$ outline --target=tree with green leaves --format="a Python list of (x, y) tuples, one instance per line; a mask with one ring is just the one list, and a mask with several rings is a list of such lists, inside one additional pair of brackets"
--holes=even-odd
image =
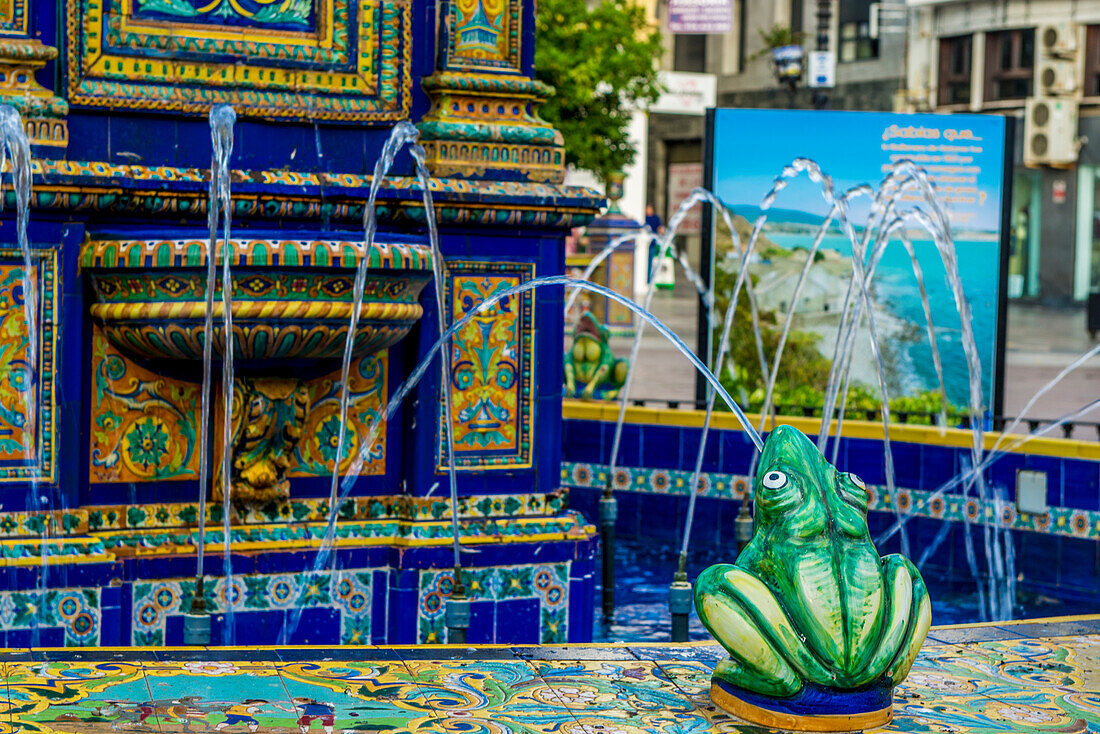
[(612, 174), (621, 172), (634, 160), (635, 152), (627, 136), (632, 110), (654, 103), (662, 92), (657, 76), (658, 62), (663, 52), (659, 31), (648, 23), (644, 9), (630, 0), (596, 0), (592, 5), (583, 0), (538, 0), (536, 24), (537, 32), (535, 62), (536, 78), (556, 88), (555, 94), (540, 107), (540, 115), (562, 132), (567, 163), (592, 172), (606, 183)]

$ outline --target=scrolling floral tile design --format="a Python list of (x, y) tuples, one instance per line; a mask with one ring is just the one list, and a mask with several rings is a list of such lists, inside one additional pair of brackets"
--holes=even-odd
[[(255, 650), (237, 660), (190, 651), (187, 660), (173, 660), (169, 649), (155, 660), (129, 661), (115, 651), (89, 651), (84, 660), (4, 663), (7, 697), (0, 697), (0, 727), (51, 734), (107, 734), (113, 731), (159, 731), (172, 734), (199, 729), (261, 731), (267, 734), (379, 731), (478, 731), (535, 734), (667, 734), (759, 731), (716, 709), (707, 695), (716, 658), (711, 646), (684, 645), (668, 647), (569, 648), (541, 659), (538, 649), (528, 648), (530, 659), (496, 648), (490, 658), (471, 648), (464, 658), (454, 659), (453, 650), (433, 660), (395, 650), (358, 649), (353, 660), (282, 662), (274, 650)], [(1100, 732), (1100, 699), (1094, 662), (1100, 636), (924, 646), (907, 681), (895, 691), (894, 721), (881, 732), (981, 734), (1017, 731), (1048, 732)], [(318, 658), (333, 651), (317, 649)]]
[[(355, 360), (349, 367), (349, 406), (345, 436), (345, 449), (340, 461), (340, 472), (346, 473), (355, 457), (361, 454), (360, 442), (377, 420), (373, 442), (358, 473), (362, 475), (379, 475), (385, 472), (385, 444), (386, 422), (384, 418), (383, 401), (386, 394), (388, 355), (384, 352)], [(341, 394), (340, 375), (338, 371), (308, 383), (307, 390), (310, 408), (294, 456), (295, 464), (289, 472), (289, 476), (331, 476), (339, 439), (339, 419)]]
[[(200, 385), (151, 372), (119, 352), (95, 325), (92, 338), (92, 382), (90, 419), (89, 476), (92, 483), (114, 483), (198, 480), (198, 442), (202, 438), (198, 422)], [(312, 380), (305, 385), (310, 407), (304, 418), (302, 436), (295, 447), (289, 471), (291, 477), (331, 476), (338, 438), (339, 378), (338, 372)], [(348, 424), (346, 432), (348, 450), (341, 465), (345, 471), (359, 451), (358, 437), (366, 435), (367, 427), (378, 416), (386, 386), (388, 355), (381, 353), (356, 360), (351, 366)], [(359, 472), (362, 476), (385, 473), (385, 421), (378, 426), (375, 441)], [(215, 465), (221, 464), (216, 454)]]
[(122, 355), (104, 336), (99, 326), (94, 326), (92, 340), (92, 379), (90, 427), (89, 478), (94, 483), (135, 482), (155, 480), (195, 480), (198, 476), (198, 441), (202, 439), (196, 413), (200, 390), (198, 385), (153, 373)]
[(411, 84), (411, 0), (124, 0), (67, 0), (69, 50), (67, 72), (70, 102), (99, 106), (204, 112), (217, 103), (231, 103), (240, 113), (280, 117), (358, 121), (402, 120), (408, 116)]
[[(458, 469), (511, 469), (531, 466), (534, 417), (533, 401), (534, 369), (534, 321), (532, 292), (527, 292), (503, 299), (493, 307), (479, 313), (454, 335), (450, 382), (455, 460)], [(493, 295), (530, 280), (534, 275), (535, 264), (524, 263), (452, 261), (448, 265), (445, 287), (447, 309), (451, 324)], [(446, 467), (445, 428), (439, 425), (438, 467)]]
[[(37, 355), (29, 354), (30, 341), (24, 309), (25, 284), (23, 255), (18, 250), (0, 249), (0, 482), (32, 479), (53, 482), (56, 474), (56, 422), (57, 418), (55, 357), (57, 344), (56, 306), (56, 250), (32, 250), (34, 292), (37, 297)], [(28, 393), (31, 399), (32, 410), (28, 411)]]

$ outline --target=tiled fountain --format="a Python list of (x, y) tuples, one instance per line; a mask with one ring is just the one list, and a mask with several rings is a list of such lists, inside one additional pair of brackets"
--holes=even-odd
[[(498, 290), (564, 269), (564, 234), (593, 217), (601, 203), (590, 190), (566, 187), (561, 136), (537, 117), (538, 102), (550, 91), (532, 78), (534, 4), (384, 0), (270, 4), (259, 0), (94, 2), (13, 0), (0, 8), (0, 55), (12, 82), (0, 95), (21, 112), (35, 157), (30, 233), (38, 306), (39, 353), (31, 383), (37, 410), (26, 411), (17, 362), (28, 362), (22, 257), (13, 243), (0, 250), (0, 373), (0, 646), (178, 644), (195, 589), (196, 547), (205, 542), (207, 603), (215, 645), (226, 638), (223, 616), (232, 606), (238, 644), (274, 643), (292, 609), (303, 609), (291, 643), (413, 643), (445, 640), (444, 606), (453, 586), (451, 507), (448, 503), (439, 370), (432, 370), (370, 446), (354, 487), (338, 511), (334, 560), (313, 568), (329, 514), (329, 484), (339, 440), (339, 371), (352, 305), (352, 277), (362, 258), (370, 262), (353, 354), (345, 467), (373, 419), (439, 336), (422, 192), (403, 153), (378, 198), (379, 235), (368, 252), (363, 243), (363, 209), (374, 161), (396, 122), (415, 121), (426, 149), (446, 271), (444, 300), (450, 321)], [(590, 640), (594, 534), (559, 492), (560, 443), (561, 413), (561, 296), (525, 293), (484, 314), (456, 336), (450, 390), (466, 595), (472, 600), (469, 642), (560, 642)], [(232, 307), (236, 368), (232, 437), (223, 441), (217, 378), (209, 426), (199, 420), (211, 144), (206, 115), (214, 104), (230, 104), (238, 115), (232, 167)], [(223, 443), (231, 450), (231, 586), (222, 577), (220, 466)], [(210, 487), (199, 487), (199, 447), (212, 431)], [(8, 191), (0, 238), (15, 243), (14, 200)], [(206, 537), (197, 537), (202, 492), (208, 493)], [(213, 332), (215, 353), (224, 351), (225, 332)]]

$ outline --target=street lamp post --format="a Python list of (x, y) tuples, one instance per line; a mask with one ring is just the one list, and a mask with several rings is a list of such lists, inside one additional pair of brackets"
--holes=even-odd
[(789, 107), (794, 108), (795, 96), (803, 71), (803, 61), (804, 53), (801, 45), (786, 45), (777, 47), (772, 50), (772, 57), (773, 69), (777, 82), (786, 88), (789, 96)]

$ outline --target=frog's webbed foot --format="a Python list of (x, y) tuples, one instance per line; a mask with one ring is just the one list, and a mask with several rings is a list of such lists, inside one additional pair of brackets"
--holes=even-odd
[(716, 669), (715, 675), (736, 686), (761, 694), (775, 696), (789, 696), (799, 692), (805, 679), (825, 686), (835, 682), (835, 674), (827, 669), (815, 658), (794, 628), (789, 618), (769, 588), (751, 573), (733, 565), (723, 564), (708, 568), (698, 578), (696, 586), (696, 610), (703, 624), (731, 655), (730, 659)]

